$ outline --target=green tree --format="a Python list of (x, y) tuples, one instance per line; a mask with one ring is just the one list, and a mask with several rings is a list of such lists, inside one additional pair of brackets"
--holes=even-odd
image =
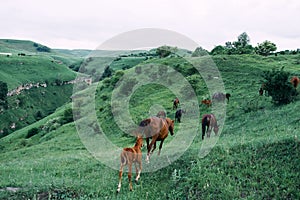
[(269, 55), (273, 52), (277, 50), (276, 44), (273, 43), (267, 40), (265, 41), (264, 42), (260, 44), (258, 43), (257, 47), (255, 47), (255, 52), (260, 55), (264, 56), (268, 56)]
[(5, 109), (7, 106), (7, 99), (8, 87), (6, 82), (0, 81), (0, 106), (4, 106)]
[(217, 45), (219, 46), (215, 46), (211, 51), (210, 54), (213, 55), (226, 54), (226, 48), (221, 45)]
[(191, 56), (194, 57), (198, 57), (208, 55), (208, 51), (204, 49), (201, 47), (197, 47), (194, 51)]
[(176, 53), (178, 49), (176, 48), (178, 47), (174, 47), (163, 45), (165, 46), (158, 47), (156, 50), (156, 54), (161, 58), (162, 58), (169, 56), (172, 52), (173, 54)]
[(293, 101), (298, 94), (297, 90), (295, 89), (289, 81), (290, 73), (283, 70), (283, 67), (281, 70), (277, 70), (273, 69), (272, 71), (264, 71), (262, 76), (264, 79), (264, 88), (263, 88), (267, 93), (270, 97), (271, 96), (274, 103), (279, 105), (283, 104), (287, 104)]
[(233, 42), (233, 44), (235, 51), (236, 54), (248, 54), (252, 53), (254, 48), (250, 44), (250, 38), (246, 32), (244, 32), (238, 36), (238, 40)]

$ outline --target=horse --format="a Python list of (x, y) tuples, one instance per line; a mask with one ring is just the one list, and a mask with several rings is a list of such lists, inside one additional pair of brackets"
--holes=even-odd
[(298, 86), (300, 81), (298, 77), (297, 76), (293, 76), (290, 81), (294, 87), (294, 88), (298, 88), (296, 87)]
[(176, 111), (175, 116), (175, 123), (177, 121), (179, 124), (181, 122), (181, 118), (183, 113), (184, 113), (186, 112), (182, 109), (180, 109)]
[(207, 99), (203, 100), (200, 102), (205, 105), (207, 105), (207, 107), (210, 107), (212, 103), (212, 101)]
[(160, 118), (166, 118), (166, 112), (164, 111), (159, 111), (156, 116)]
[[(154, 116), (146, 119), (142, 120), (139, 125), (139, 132), (141, 132), (145, 134), (147, 145), (147, 155), (146, 160), (149, 164), (150, 154), (151, 153), (153, 153), (156, 148), (156, 141), (160, 141), (159, 152), (158, 150), (158, 155), (160, 155), (160, 154), (164, 140), (167, 138), (169, 131), (173, 136), (174, 134), (174, 121), (169, 118), (159, 118)], [(152, 138), (150, 145), (149, 143), (150, 137)]]
[(218, 133), (219, 127), (217, 124), (217, 121), (214, 115), (212, 114), (205, 114), (204, 116), (203, 114), (202, 121), (202, 140), (204, 140), (205, 133), (207, 130), (207, 137), (209, 138), (213, 127), (215, 135), (219, 134)]
[(119, 177), (119, 181), (117, 191), (119, 193), (121, 188), (121, 184), (123, 168), (127, 165), (128, 167), (128, 172), (129, 188), (131, 192), (133, 190), (132, 185), (131, 179), (132, 173), (131, 175), (132, 167), (133, 162), (135, 165), (136, 173), (137, 175), (135, 181), (136, 179), (136, 183), (140, 177), (140, 175), (142, 168), (142, 155), (141, 148), (143, 145), (143, 138), (140, 136), (138, 136), (135, 144), (134, 147), (130, 148), (128, 147), (123, 149), (120, 156), (121, 163), (120, 166)]
[(178, 108), (178, 104), (180, 103), (178, 98), (176, 97), (173, 101), (173, 110)]
[(215, 93), (214, 93), (212, 97), (213, 100), (222, 101), (223, 103), (226, 97), (227, 101), (228, 103), (229, 101), (229, 97), (230, 99), (231, 95), (230, 93), (223, 94), (225, 93), (219, 92)]

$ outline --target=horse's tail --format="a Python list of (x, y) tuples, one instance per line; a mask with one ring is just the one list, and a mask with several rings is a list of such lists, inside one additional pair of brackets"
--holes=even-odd
[(121, 165), (126, 165), (127, 163), (127, 158), (126, 151), (123, 150), (120, 157), (121, 161)]

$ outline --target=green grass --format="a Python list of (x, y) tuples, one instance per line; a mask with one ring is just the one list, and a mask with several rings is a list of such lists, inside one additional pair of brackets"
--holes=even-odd
[[(20, 86), (27, 84), (46, 83), (48, 87), (33, 88), (29, 90), (23, 90), (20, 95), (9, 96), (7, 99), (8, 103), (8, 108), (4, 110), (1, 110), (0, 119), (0, 130), (5, 132), (4, 134), (0, 133), (1, 136), (11, 133), (13, 130), (17, 130), (30, 124), (54, 112), (56, 108), (69, 101), (72, 94), (72, 85), (57, 86), (56, 82), (66, 82), (75, 79), (76, 73), (67, 67), (69, 64), (74, 62), (80, 58), (61, 56), (63, 55), (52, 53), (40, 53), (36, 54), (34, 48), (34, 42), (29, 41), (9, 40), (0, 40), (0, 51), (11, 52), (14, 54), (8, 57), (4, 56), (0, 56), (0, 80), (8, 84), (8, 91), (14, 90)], [(17, 56), (19, 52), (26, 53), (26, 56)], [(14, 122), (16, 125), (16, 129), (11, 129), (10, 127)]]
[(47, 81), (51, 83), (58, 79), (65, 81), (71, 80), (75, 78), (76, 74), (71, 70), (64, 65), (61, 65), (52, 61), (49, 57), (43, 56), (12, 56), (10, 57), (0, 57), (0, 79), (8, 84), (8, 89), (11, 90), (16, 88), (22, 84), (31, 83), (38, 83), (36, 82), (44, 83)]
[[(299, 191), (300, 167), (299, 159), (300, 145), (300, 120), (297, 110), (300, 105), (300, 100), (280, 107), (272, 104), (270, 97), (262, 97), (258, 95), (258, 90), (261, 84), (260, 72), (281, 66), (284, 62), (285, 69), (295, 74), (299, 74), (298, 56), (274, 56), (265, 58), (253, 55), (246, 56), (218, 56), (212, 57), (221, 72), (225, 85), (226, 91), (231, 93), (232, 97), (227, 107), (225, 124), (221, 135), (216, 145), (206, 157), (200, 159), (199, 154), (201, 147), (205, 142), (201, 141), (200, 129), (193, 142), (180, 158), (168, 166), (155, 172), (142, 173), (140, 182), (133, 185), (134, 191), (129, 193), (126, 173), (124, 173), (121, 193), (117, 195), (118, 171), (105, 166), (102, 162), (97, 160), (87, 151), (79, 137), (74, 123), (64, 124), (46, 133), (42, 131), (29, 139), (24, 139), (28, 131), (34, 127), (39, 127), (50, 122), (54, 119), (62, 116), (64, 112), (70, 105), (63, 106), (51, 115), (0, 140), (0, 188), (11, 187), (21, 188), (18, 192), (0, 191), (0, 199), (48, 198), (75, 199), (225, 199), (300, 199)], [(166, 109), (169, 117), (174, 118), (174, 110), (172, 110), (172, 100), (174, 96), (170, 90), (157, 84), (148, 84), (135, 91), (129, 103), (130, 112), (136, 122), (147, 116), (153, 103), (161, 105)], [(115, 88), (110, 81), (98, 85), (97, 90), (96, 102), (97, 118), (110, 141), (120, 147), (132, 146), (134, 141), (120, 130), (116, 125), (110, 109), (111, 91)], [(190, 66), (178, 58), (151, 59), (145, 62), (161, 63), (170, 65), (191, 80)], [(199, 102), (208, 92), (201, 79), (194, 86), (198, 94)], [(172, 141), (182, 126), (176, 123), (175, 136), (169, 136), (163, 146), (161, 159), (168, 150), (167, 147)], [(210, 108), (200, 105), (200, 115), (210, 112)], [(89, 117), (88, 109), (83, 116)], [(143, 62), (138, 64), (143, 68)], [(129, 68), (125, 73), (131, 73)], [(82, 106), (88, 103), (83, 101)]]

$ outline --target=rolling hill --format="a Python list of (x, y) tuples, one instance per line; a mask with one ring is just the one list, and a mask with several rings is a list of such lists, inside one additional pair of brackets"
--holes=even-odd
[[(299, 75), (299, 55), (286, 55), (263, 57), (255, 55), (220, 55), (211, 57), (221, 73), (225, 88), (232, 96), (226, 107), (226, 117), (220, 137), (213, 136), (209, 139), (201, 140), (200, 128), (197, 129), (196, 136), (181, 157), (166, 167), (152, 172), (142, 172), (140, 182), (135, 184), (133, 193), (129, 191), (125, 172), (123, 176), (123, 186), (120, 194), (116, 195), (119, 162), (114, 169), (103, 164), (105, 160), (98, 160), (93, 157), (94, 152), (87, 150), (80, 129), (92, 139), (97, 141), (102, 135), (93, 134), (93, 129), (97, 129), (97, 123), (87, 124), (81, 123), (96, 113), (97, 121), (106, 138), (119, 150), (124, 147), (134, 145), (134, 139), (126, 134), (118, 125), (112, 103), (113, 91), (117, 92), (122, 75), (131, 75), (152, 66), (169, 66), (185, 77), (196, 92), (198, 102), (204, 98), (209, 97), (209, 91), (200, 74), (184, 59), (176, 57), (141, 59), (135, 62), (127, 58), (122, 58), (111, 65), (117, 70), (112, 75), (93, 85), (75, 96), (83, 112), (78, 114), (78, 107), (68, 103), (57, 109), (54, 113), (7, 136), (0, 139), (0, 198), (7, 199), (34, 198), (42, 199), (186, 199), (299, 199), (300, 162), (299, 158), (300, 146), (300, 118), (297, 110), (300, 105), (300, 99), (287, 105), (279, 106), (274, 105), (269, 96), (259, 96), (258, 91), (261, 85), (263, 71), (283, 67), (295, 75)], [(136, 123), (153, 113), (151, 109), (164, 108), (170, 118), (174, 119), (175, 112), (172, 108), (172, 101), (176, 95), (170, 89), (155, 83), (142, 85), (134, 91), (127, 90), (132, 93), (129, 102), (116, 102), (128, 107), (131, 119)], [(162, 158), (168, 149), (175, 152), (177, 147), (170, 145), (185, 124), (190, 125), (187, 118), (182, 118), (182, 124), (175, 123), (175, 137), (169, 136), (162, 149)], [(206, 157), (199, 157), (201, 145), (214, 140), (218, 141)], [(196, 104), (194, 109), (200, 111), (200, 116), (193, 116), (199, 121), (202, 114), (211, 112), (211, 108)], [(76, 117), (76, 122), (67, 122), (63, 120), (68, 116), (71, 107)], [(137, 75), (130, 78), (124, 87), (131, 88)], [(147, 74), (154, 79), (161, 75), (150, 70)], [(107, 154), (118, 158), (120, 151), (115, 153), (107, 152)], [(33, 129), (38, 130), (33, 136), (26, 138)], [(180, 84), (170, 78), (169, 83), (176, 86)], [(91, 71), (98, 66), (93, 64), (86, 68)], [(92, 98), (83, 98), (92, 94), (97, 94)], [(154, 151), (153, 160), (159, 160)], [(129, 67), (121, 68), (125, 62)], [(92, 106), (88, 105), (90, 101), (96, 103)], [(127, 92), (119, 94), (126, 96)], [(192, 126), (199, 127), (200, 123)], [(183, 101), (182, 107), (186, 106)], [(150, 167), (145, 165), (145, 169)]]
[[(59, 54), (43, 52), (37, 52), (34, 42), (29, 41), (9, 40), (0, 40), (0, 51), (11, 52), (12, 56), (0, 56), (0, 80), (7, 84), (9, 96), (7, 98), (7, 108), (3, 109), (1, 106), (0, 123), (0, 135), (4, 136), (16, 130), (26, 126), (54, 112), (56, 108), (61, 106), (65, 103), (69, 101), (72, 94), (72, 86), (69, 84), (61, 84), (75, 79), (76, 73), (68, 67), (68, 64), (73, 62), (79, 58), (70, 59)], [(23, 55), (18, 55), (21, 51)]]

